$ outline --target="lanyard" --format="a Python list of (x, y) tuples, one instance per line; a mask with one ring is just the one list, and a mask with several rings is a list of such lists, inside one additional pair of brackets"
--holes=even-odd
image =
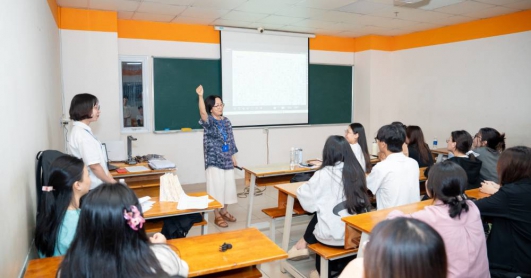
[(216, 122), (216, 126), (220, 132), (223, 137), (224, 142), (226, 145), (227, 139), (227, 132), (225, 131), (225, 127), (223, 123), (223, 119), (221, 119), (220, 121), (219, 119), (219, 124), (217, 120), (215, 120)]

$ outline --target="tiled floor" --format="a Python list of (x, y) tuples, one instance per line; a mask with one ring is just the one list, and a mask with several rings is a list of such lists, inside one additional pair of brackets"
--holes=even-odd
[[(209, 214), (208, 233), (215, 233), (236, 230), (245, 228), (246, 224), (249, 198), (238, 198), (238, 203), (228, 207), (229, 212), (237, 218), (237, 222), (233, 223), (229, 223), (229, 227), (225, 228), (220, 228), (214, 224), (213, 212)], [(272, 186), (260, 187), (260, 189), (266, 188), (261, 196), (255, 196), (252, 212), (252, 223), (263, 222), (268, 222), (270, 218), (261, 211), (264, 208), (276, 207), (277, 203), (278, 191)], [(309, 217), (297, 217), (294, 221), (291, 230), (290, 247), (294, 245), (297, 240), (301, 238), (309, 221)], [(269, 263), (263, 264), (261, 269), (265, 277), (275, 278), (280, 277), (293, 277), (287, 273), (283, 274), (280, 270), (280, 262), (276, 261)], [(289, 262), (297, 267), (301, 273), (305, 273), (308, 278), (311, 270), (315, 269), (314, 264), (314, 256), (312, 255), (310, 259), (294, 262)], [(206, 191), (205, 184), (194, 184), (190, 185), (183, 185), (184, 192), (191, 192)], [(277, 219), (276, 226), (275, 242), (280, 246), (282, 240), (283, 222)], [(193, 227), (189, 232), (188, 236), (200, 235), (200, 227)], [(243, 180), (236, 180), (237, 188), (237, 192), (242, 192), (244, 188)], [(269, 236), (269, 229), (261, 230), (265, 235)]]

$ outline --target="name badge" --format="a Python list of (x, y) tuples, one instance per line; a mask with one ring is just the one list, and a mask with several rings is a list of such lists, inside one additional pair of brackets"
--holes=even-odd
[(228, 152), (229, 150), (229, 145), (228, 144), (224, 144), (222, 147), (222, 152)]

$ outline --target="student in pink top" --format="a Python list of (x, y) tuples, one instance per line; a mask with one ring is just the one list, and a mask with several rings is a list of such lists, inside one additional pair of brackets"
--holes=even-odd
[(393, 218), (399, 216), (411, 217), (424, 221), (435, 229), (444, 240), (448, 264), (448, 277), (490, 277), (486, 246), (486, 240), (478, 208), (472, 201), (468, 200), (464, 192), (467, 185), (467, 176), (462, 167), (452, 161), (446, 161), (436, 164), (429, 170), (429, 178), (426, 184), (427, 194), (434, 199), (433, 205), (427, 206), (422, 210), (407, 216), (399, 210), (395, 210), (389, 214), (388, 218)]

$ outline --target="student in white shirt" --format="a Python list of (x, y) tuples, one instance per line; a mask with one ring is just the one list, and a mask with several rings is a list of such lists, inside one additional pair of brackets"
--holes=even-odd
[(353, 151), (356, 158), (359, 162), (364, 172), (369, 173), (371, 172), (372, 166), (370, 162), (370, 157), (368, 152), (367, 141), (364, 128), (361, 123), (351, 123), (345, 131), (345, 137), (350, 145)]
[(94, 135), (89, 125), (99, 119), (100, 113), (100, 106), (97, 98), (93, 95), (85, 93), (83, 94), (78, 94), (72, 99), (69, 111), (70, 117), (74, 122), (69, 138), (68, 146), (71, 154), (83, 160), (84, 164), (88, 166), (91, 183), (90, 189), (94, 189), (103, 182), (112, 183), (117, 183), (110, 174), (107, 168), (107, 164), (106, 155), (101, 143)]
[(385, 155), (385, 159), (374, 166), (367, 178), (367, 187), (376, 197), (378, 210), (407, 204), (420, 201), (419, 178), (419, 167), (417, 162), (413, 159), (406, 156), (402, 153), (402, 147), (405, 141), (405, 131), (394, 125), (385, 125), (379, 129), (376, 138), (379, 149)]

